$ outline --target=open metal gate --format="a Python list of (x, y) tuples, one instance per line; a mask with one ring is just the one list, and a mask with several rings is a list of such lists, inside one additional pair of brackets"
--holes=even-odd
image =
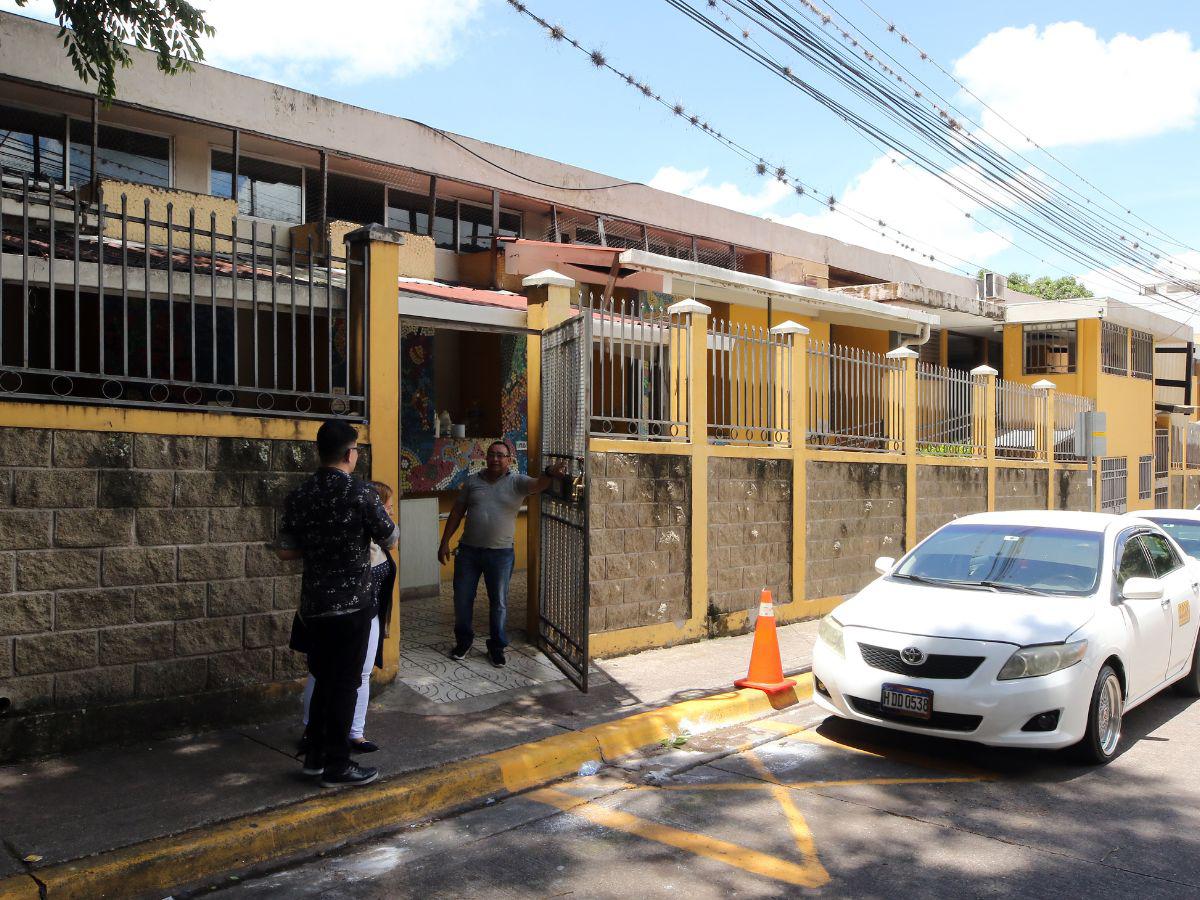
[(588, 690), (589, 576), (587, 449), (591, 398), (591, 316), (583, 313), (542, 333), (541, 370), (541, 453), (543, 470), (554, 463), (565, 467), (567, 474), (541, 495), (538, 641), (540, 649), (584, 692)]

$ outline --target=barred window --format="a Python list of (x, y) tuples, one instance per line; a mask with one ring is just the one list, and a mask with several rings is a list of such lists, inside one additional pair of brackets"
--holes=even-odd
[[(170, 187), (170, 138), (106, 125), (99, 125), (96, 164), (98, 176), (163, 187)], [(70, 150), (71, 183), (80, 183), (91, 180), (91, 125), (87, 122), (72, 120)]]
[(1120, 375), (1128, 374), (1129, 341), (1130, 329), (1105, 321), (1102, 326), (1102, 370), (1106, 373)]
[(1153, 359), (1154, 355), (1153, 336), (1148, 333), (1135, 330), (1131, 332), (1131, 349), (1132, 375), (1137, 378), (1148, 379), (1153, 378)]
[(1127, 509), (1128, 490), (1127, 485), (1127, 457), (1122, 457), (1101, 458), (1101, 511), (1116, 513), (1124, 513)]
[(1154, 458), (1152, 454), (1139, 457), (1139, 499), (1143, 500), (1150, 499), (1153, 493), (1154, 465)]
[(1023, 326), (1024, 352), (1024, 374), (1066, 374), (1075, 372), (1077, 339), (1077, 331), (1075, 322), (1027, 324)]
[(34, 180), (51, 180), (63, 183), (63, 147), (67, 126), (64, 118), (12, 107), (0, 106), (0, 164), (7, 174), (27, 174)]

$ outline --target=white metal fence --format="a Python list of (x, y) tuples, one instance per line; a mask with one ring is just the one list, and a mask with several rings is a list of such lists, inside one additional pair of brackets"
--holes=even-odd
[(983, 381), (973, 378), (969, 372), (918, 362), (917, 367), (917, 452), (931, 455), (976, 457), (984, 455), (982, 423), (976, 421), (976, 410), (982, 410)]
[(815, 448), (883, 452), (904, 452), (903, 417), (905, 384), (903, 362), (873, 352), (811, 339), (808, 344), (808, 445)]
[(710, 443), (720, 444), (789, 446), (791, 441), (790, 396), (792, 356), (790, 339), (763, 328), (713, 319), (708, 332), (707, 365), (710, 381), (708, 435)]
[(1057, 393), (1054, 406), (1054, 451), (1056, 460), (1069, 461), (1078, 461), (1086, 458), (1081, 452), (1076, 432), (1079, 414), (1095, 410), (1095, 403), (1092, 399), (1067, 393)]
[(996, 383), (995, 428), (996, 455), (1000, 457), (1032, 459), (1044, 456), (1046, 444), (1046, 393), (1018, 383), (998, 379)]
[(642, 309), (636, 300), (616, 300), (586, 293), (580, 295), (580, 305), (592, 316), (592, 379), (590, 431), (594, 436), (615, 439), (662, 441), (686, 441), (690, 437), (687, 416), (691, 385), (690, 317), (675, 315), (666, 310)]

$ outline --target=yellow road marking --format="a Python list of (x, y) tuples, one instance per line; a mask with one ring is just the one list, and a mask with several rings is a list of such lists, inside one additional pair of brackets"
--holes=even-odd
[(578, 816), (596, 824), (702, 856), (752, 873), (802, 887), (820, 887), (829, 882), (829, 875), (819, 863), (796, 864), (734, 843), (645, 820), (631, 814), (601, 806), (554, 789), (545, 788), (532, 791), (530, 798)]
[(856, 753), (927, 769), (939, 769), (984, 780), (990, 780), (996, 776), (966, 764), (952, 760), (935, 759), (924, 755), (891, 748), (878, 748), (874, 745), (856, 746), (841, 743), (821, 734), (814, 729), (810, 728), (794, 732), (789, 736), (794, 739), (824, 747)]
[[(894, 785), (976, 783), (993, 780), (991, 777), (961, 776), (919, 778), (885, 777), (799, 782), (774, 782), (780, 786), (792, 790), (809, 790), (822, 787), (840, 787)], [(750, 791), (763, 789), (763, 785), (757, 782), (728, 782), (723, 783), (660, 785), (662, 786), (642, 785), (633, 786), (627, 790), (642, 791), (662, 790), (667, 791)]]
[(782, 809), (791, 829), (797, 847), (808, 864), (820, 872), (823, 884), (829, 881), (829, 875), (819, 861), (814, 840), (809, 826), (797, 807), (788, 788), (780, 784), (753, 750), (745, 754), (750, 763), (763, 778), (772, 783), (770, 790)]

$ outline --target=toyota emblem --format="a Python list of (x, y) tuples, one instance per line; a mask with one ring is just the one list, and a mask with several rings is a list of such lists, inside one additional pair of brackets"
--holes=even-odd
[(916, 647), (906, 647), (899, 653), (904, 663), (913, 666), (917, 666), (923, 664), (927, 658), (927, 653)]

